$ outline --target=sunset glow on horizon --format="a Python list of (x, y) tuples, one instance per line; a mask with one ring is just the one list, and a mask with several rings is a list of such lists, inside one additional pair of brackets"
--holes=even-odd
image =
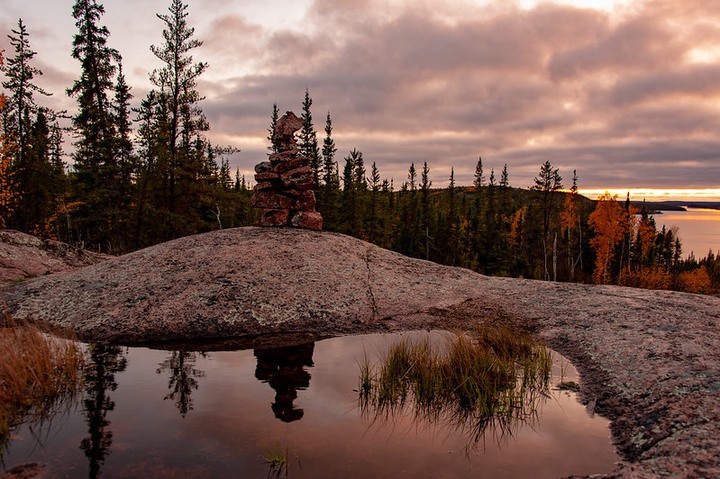
[(710, 202), (720, 202), (720, 188), (696, 189), (659, 189), (637, 188), (613, 188), (611, 189), (579, 189), (579, 193), (591, 199), (595, 200), (607, 192), (613, 195), (617, 195), (619, 199), (624, 200), (629, 192), (631, 201), (687, 201)]

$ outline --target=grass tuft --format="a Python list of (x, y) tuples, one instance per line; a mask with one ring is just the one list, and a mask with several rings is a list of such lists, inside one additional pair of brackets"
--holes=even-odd
[(83, 362), (83, 355), (74, 341), (58, 338), (39, 327), (24, 321), (16, 321), (4, 312), (0, 326), (0, 459), (7, 443), (11, 430), (23, 422), (40, 422), (51, 417), (63, 399), (74, 396), (81, 387), (82, 379), (81, 373)]
[(402, 410), (405, 405), (411, 403), (417, 416), (432, 421), (444, 419), (455, 425), (470, 429), (476, 441), (481, 438), (485, 429), (491, 424), (495, 424), (506, 432), (514, 421), (535, 417), (540, 398), (547, 394), (552, 363), (550, 351), (542, 344), (537, 342), (527, 333), (501, 326), (483, 326), (472, 332), (457, 335), (444, 347), (434, 347), (428, 338), (413, 341), (406, 339), (394, 344), (376, 365), (371, 365), (366, 357), (360, 365), (359, 388), (359, 402), (364, 413), (379, 417), (386, 417)]
[(268, 477), (273, 477), (278, 478), (282, 477), (287, 478), (289, 474), (289, 459), (288, 446), (283, 450), (278, 441), (273, 448), (267, 450), (264, 456), (265, 461), (269, 466)]

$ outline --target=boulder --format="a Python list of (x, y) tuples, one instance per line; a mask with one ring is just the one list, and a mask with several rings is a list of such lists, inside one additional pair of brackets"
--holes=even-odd
[(261, 181), (280, 180), (280, 178), (279, 174), (271, 171), (264, 171), (255, 175), (255, 180), (259, 182)]
[(262, 189), (260, 190), (256, 190), (251, 198), (251, 206), (258, 208), (269, 209), (289, 209), (293, 203), (293, 198), (279, 194), (273, 189)]
[(284, 187), (297, 189), (304, 191), (312, 189), (315, 185), (314, 177), (312, 168), (308, 166), (304, 166), (286, 172), (280, 175), (280, 178)]
[(255, 172), (258, 174), (266, 172), (272, 172), (273, 170), (272, 164), (268, 161), (258, 163), (255, 167)]
[[(301, 212), (314, 212), (316, 204), (316, 199), (314, 191), (308, 190), (301, 193), (295, 200), (292, 206), (293, 210)], [(322, 217), (320, 215), (320, 221), (322, 221)]]
[(292, 214), (291, 222), (292, 226), (318, 231), (322, 230), (322, 217), (319, 213), (312, 211), (299, 211)]
[(294, 139), (294, 133), (298, 130), (302, 128), (303, 124), (302, 120), (297, 117), (292, 111), (287, 111), (277, 122), (273, 131), (272, 139), (273, 143), (280, 145), (286, 145), (291, 146), (295, 144)]
[(260, 222), (261, 226), (283, 226), (287, 225), (290, 214), (290, 210), (286, 209), (265, 209), (262, 214)]

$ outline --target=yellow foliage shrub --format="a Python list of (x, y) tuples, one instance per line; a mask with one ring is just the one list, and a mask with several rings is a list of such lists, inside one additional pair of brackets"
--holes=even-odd
[(678, 290), (691, 293), (706, 294), (710, 293), (712, 286), (711, 279), (705, 266), (701, 266), (698, 268), (693, 270), (680, 273), (675, 280), (675, 285)]

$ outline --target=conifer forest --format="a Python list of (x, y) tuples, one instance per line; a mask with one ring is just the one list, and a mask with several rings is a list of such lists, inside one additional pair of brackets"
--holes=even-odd
[[(250, 207), (252, 185), (239, 171), (230, 169), (229, 156), (238, 151), (234, 146), (213, 145), (206, 138), (211, 126), (203, 112), (198, 80), (209, 65), (197, 60), (202, 44), (187, 21), (187, 3), (171, 0), (167, 12), (159, 14), (163, 43), (149, 46), (159, 65), (148, 76), (154, 88), (133, 108), (133, 87), (125, 82), (121, 53), (108, 45), (109, 31), (103, 24), (104, 6), (96, 0), (76, 0), (71, 11), (77, 29), (72, 44), (72, 54), (82, 73), (64, 92), (47, 92), (36, 83), (42, 72), (36, 67), (29, 28), (20, 19), (8, 35), (12, 48), (1, 55), (2, 89), (0, 107), (0, 226), (106, 253), (121, 254), (191, 234), (258, 224), (259, 211)], [(332, 116), (313, 117), (311, 92), (306, 88), (302, 102), (303, 127), (297, 136), (300, 153), (308, 158), (316, 176), (317, 210), (323, 215), (324, 229), (356, 237), (409, 256), (466, 268), (485, 274), (562, 281), (623, 285), (711, 294), (720, 292), (720, 258), (711, 251), (705, 257), (683, 256), (681, 232), (657, 227), (647, 208), (635, 209), (628, 199), (606, 194), (594, 202), (577, 193), (581, 172), (560, 172), (549, 159), (540, 165), (530, 188), (510, 187), (511, 164), (497, 172), (484, 167), (481, 152), (473, 153), (474, 184), (456, 185), (454, 169), (448, 172), (448, 187), (434, 188), (429, 178), (432, 165), (408, 160), (407, 176), (400, 181), (385, 178), (373, 158), (365, 158), (359, 149), (341, 153), (334, 144)], [(73, 115), (40, 106), (39, 98), (49, 95), (69, 95), (78, 105)], [(268, 133), (279, 118), (278, 105), (268, 105)], [(269, 133), (268, 154), (274, 152)]]

